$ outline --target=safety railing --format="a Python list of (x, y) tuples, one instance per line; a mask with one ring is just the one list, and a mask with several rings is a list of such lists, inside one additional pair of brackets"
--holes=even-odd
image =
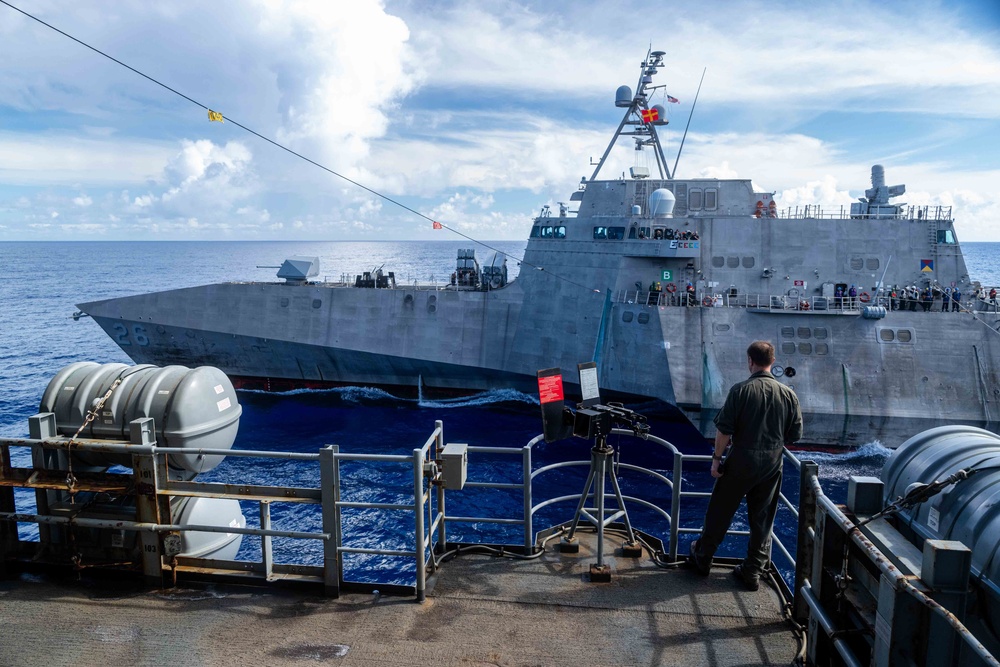
[[(806, 296), (783, 294), (755, 294), (724, 292), (712, 293), (690, 293), (678, 290), (673, 292), (667, 291), (618, 290), (612, 297), (614, 303), (655, 307), (705, 307), (742, 308), (758, 311), (798, 311), (802, 312), (860, 314), (865, 306), (881, 306), (888, 309), (894, 304), (890, 296), (879, 294), (873, 295), (861, 291), (856, 297), (844, 296), (840, 297)], [(900, 309), (903, 299), (897, 299), (896, 309)]]

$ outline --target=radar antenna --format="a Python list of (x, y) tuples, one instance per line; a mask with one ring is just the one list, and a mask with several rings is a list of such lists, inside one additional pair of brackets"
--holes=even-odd
[[(619, 138), (623, 136), (633, 136), (643, 145), (653, 145), (654, 154), (661, 179), (672, 179), (663, 151), (655, 125), (661, 120), (649, 105), (649, 93), (656, 88), (651, 85), (653, 76), (663, 64), (664, 52), (650, 50), (642, 64), (635, 95), (630, 100), (617, 105), (627, 107), (624, 116), (597, 165), (590, 179), (592, 181), (596, 179), (608, 156)], [(627, 125), (634, 129), (625, 131)]]

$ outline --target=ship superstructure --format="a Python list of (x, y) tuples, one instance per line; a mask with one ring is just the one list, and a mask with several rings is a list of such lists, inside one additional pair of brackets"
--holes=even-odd
[[(746, 377), (745, 347), (755, 338), (774, 341), (778, 357), (775, 374), (796, 390), (807, 418), (807, 440), (820, 444), (859, 444), (876, 438), (889, 445), (936, 423), (963, 421), (995, 429), (1000, 407), (1000, 317), (991, 303), (974, 297), (978, 285), (969, 277), (949, 207), (912, 207), (889, 201), (905, 192), (904, 186), (886, 186), (882, 166), (872, 167), (872, 187), (858, 204), (835, 210), (814, 206), (780, 210), (769, 192), (756, 192), (749, 179), (679, 179), (669, 171), (657, 133), (664, 120), (663, 108), (651, 103), (652, 79), (662, 64), (662, 52), (648, 53), (634, 94), (624, 85), (615, 97), (625, 116), (596, 168), (555, 214), (546, 207), (533, 222), (519, 277), (508, 282), (503, 257), (479, 264), (471, 251), (460, 251), (452, 284), (442, 287), (397, 284), (391, 273), (335, 283), (311, 281), (319, 271), (309, 259), (295, 258), (284, 269), (285, 282), (231, 282), (80, 304), (136, 363), (218, 366), (240, 384), (276, 388), (292, 385), (352, 384), (451, 392), (512, 388), (534, 393), (538, 369), (559, 366), (570, 377), (581, 361), (597, 360), (602, 391), (627, 398), (654, 398), (682, 408), (707, 435), (730, 385)], [(615, 178), (599, 178), (613, 146), (624, 137), (653, 154), (653, 169), (640, 164)]]

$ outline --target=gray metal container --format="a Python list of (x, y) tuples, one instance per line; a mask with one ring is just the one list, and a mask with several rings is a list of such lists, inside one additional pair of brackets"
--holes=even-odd
[[(235, 439), (242, 410), (231, 382), (223, 372), (213, 367), (188, 368), (181, 366), (156, 367), (151, 365), (99, 364), (91, 362), (80, 362), (63, 367), (50, 382), (43, 395), (39, 411), (55, 413), (58, 434), (72, 437), (86, 419), (87, 414), (118, 378), (123, 379), (105, 403), (96, 419), (81, 432), (80, 438), (129, 440), (129, 422), (139, 418), (152, 418), (155, 424), (157, 445), (182, 448), (230, 449)], [(171, 470), (195, 474), (213, 469), (225, 456), (204, 456), (193, 454), (180, 454), (167, 457)], [(93, 454), (78, 455), (77, 460), (92, 466), (132, 465), (128, 455)]]
[(996, 631), (1000, 626), (1000, 540), (1000, 435), (970, 426), (952, 425), (927, 430), (907, 440), (894, 451), (883, 467), (884, 498), (887, 503), (904, 494), (912, 483), (928, 483), (946, 478), (958, 470), (973, 467), (980, 471), (909, 510), (899, 513), (905, 523), (921, 538), (961, 541), (972, 551), (972, 575), (987, 594), (989, 621)]

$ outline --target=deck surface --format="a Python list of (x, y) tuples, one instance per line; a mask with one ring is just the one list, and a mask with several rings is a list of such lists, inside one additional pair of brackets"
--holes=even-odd
[(753, 593), (741, 590), (726, 568), (717, 568), (705, 579), (686, 569), (664, 570), (643, 559), (608, 558), (613, 570), (612, 583), (598, 584), (587, 581), (594, 537), (584, 536), (580, 555), (562, 555), (551, 544), (542, 558), (525, 561), (465, 555), (446, 563), (425, 604), (416, 604), (412, 599), (349, 593), (336, 600), (284, 591), (215, 586), (148, 591), (129, 586), (110, 589), (91, 583), (56, 584), (31, 574), (0, 582), (0, 619), (5, 635), (0, 645), (0, 665), (93, 666), (142, 665), (412, 665), (425, 664), (473, 666), (726, 665), (792, 664), (797, 648), (795, 637), (781, 617), (778, 596), (768, 585)]

